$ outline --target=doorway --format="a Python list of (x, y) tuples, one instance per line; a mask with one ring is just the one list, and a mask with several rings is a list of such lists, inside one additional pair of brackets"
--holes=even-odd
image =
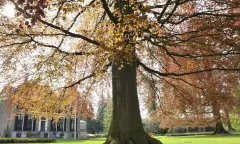
[(42, 120), (41, 123), (40, 131), (45, 131), (45, 124), (46, 122)]

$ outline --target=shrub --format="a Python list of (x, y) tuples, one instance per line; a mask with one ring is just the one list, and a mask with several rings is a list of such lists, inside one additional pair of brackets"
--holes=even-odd
[(109, 134), (105, 133), (99, 133), (94, 135), (98, 138), (107, 138), (107, 135)]
[(200, 132), (198, 133), (179, 133), (167, 134), (167, 136), (188, 136), (201, 135), (209, 135), (212, 133), (210, 132)]
[(173, 128), (173, 133), (186, 133), (186, 128), (184, 127), (177, 127)]
[(51, 143), (56, 142), (56, 140), (51, 138), (38, 138), (34, 139), (24, 138), (0, 138), (0, 143)]
[(154, 133), (155, 134), (162, 134), (163, 135), (167, 133), (168, 129), (166, 128), (167, 129), (160, 128), (160, 124), (157, 122), (152, 121), (148, 119), (144, 119), (143, 122), (143, 127), (145, 131)]
[[(4, 131), (4, 135), (7, 139), (8, 138), (11, 136), (11, 131), (9, 127), (7, 125), (7, 127)], [(1, 136), (1, 135), (0, 134), (0, 136)]]

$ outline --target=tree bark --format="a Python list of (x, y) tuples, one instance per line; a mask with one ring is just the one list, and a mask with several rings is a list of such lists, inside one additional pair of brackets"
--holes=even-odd
[(222, 121), (220, 112), (217, 106), (215, 105), (213, 105), (213, 113), (216, 120), (215, 129), (215, 130), (213, 134), (229, 134), (229, 132), (224, 129)]
[(113, 102), (113, 106), (112, 119), (109, 131), (107, 140), (106, 140), (105, 144), (161, 144), (161, 142), (147, 135), (143, 128), (140, 113), (138, 97), (137, 93), (136, 74), (136, 63), (132, 61), (132, 64), (124, 64), (124, 67), (121, 67), (121, 62), (115, 62), (112, 66), (112, 72)]

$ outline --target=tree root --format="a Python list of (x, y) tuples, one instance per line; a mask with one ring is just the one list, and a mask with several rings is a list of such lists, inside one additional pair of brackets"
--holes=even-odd
[(149, 136), (148, 134), (147, 137), (149, 144), (162, 144), (162, 142), (154, 138)]

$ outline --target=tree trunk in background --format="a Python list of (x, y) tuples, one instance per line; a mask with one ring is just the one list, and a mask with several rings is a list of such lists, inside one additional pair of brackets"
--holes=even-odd
[(216, 120), (215, 130), (213, 134), (229, 134), (229, 132), (224, 129), (223, 125), (222, 120), (218, 120), (217, 122)]
[(108, 137), (105, 144), (161, 144), (161, 142), (147, 135), (143, 128), (141, 120), (137, 91), (136, 76), (136, 63), (134, 62), (131, 64), (125, 64), (124, 67), (121, 67), (121, 63), (114, 62), (112, 66), (112, 70), (113, 104), (113, 109), (111, 125), (109, 130)]
[(213, 113), (216, 120), (215, 129), (214, 133), (212, 134), (229, 134), (229, 132), (224, 129), (222, 121), (220, 112), (216, 104), (214, 104), (213, 107)]
[(232, 131), (236, 130), (232, 127), (230, 118), (229, 113), (229, 112), (226, 108), (224, 111), (225, 113), (226, 121), (229, 133), (231, 131)]

